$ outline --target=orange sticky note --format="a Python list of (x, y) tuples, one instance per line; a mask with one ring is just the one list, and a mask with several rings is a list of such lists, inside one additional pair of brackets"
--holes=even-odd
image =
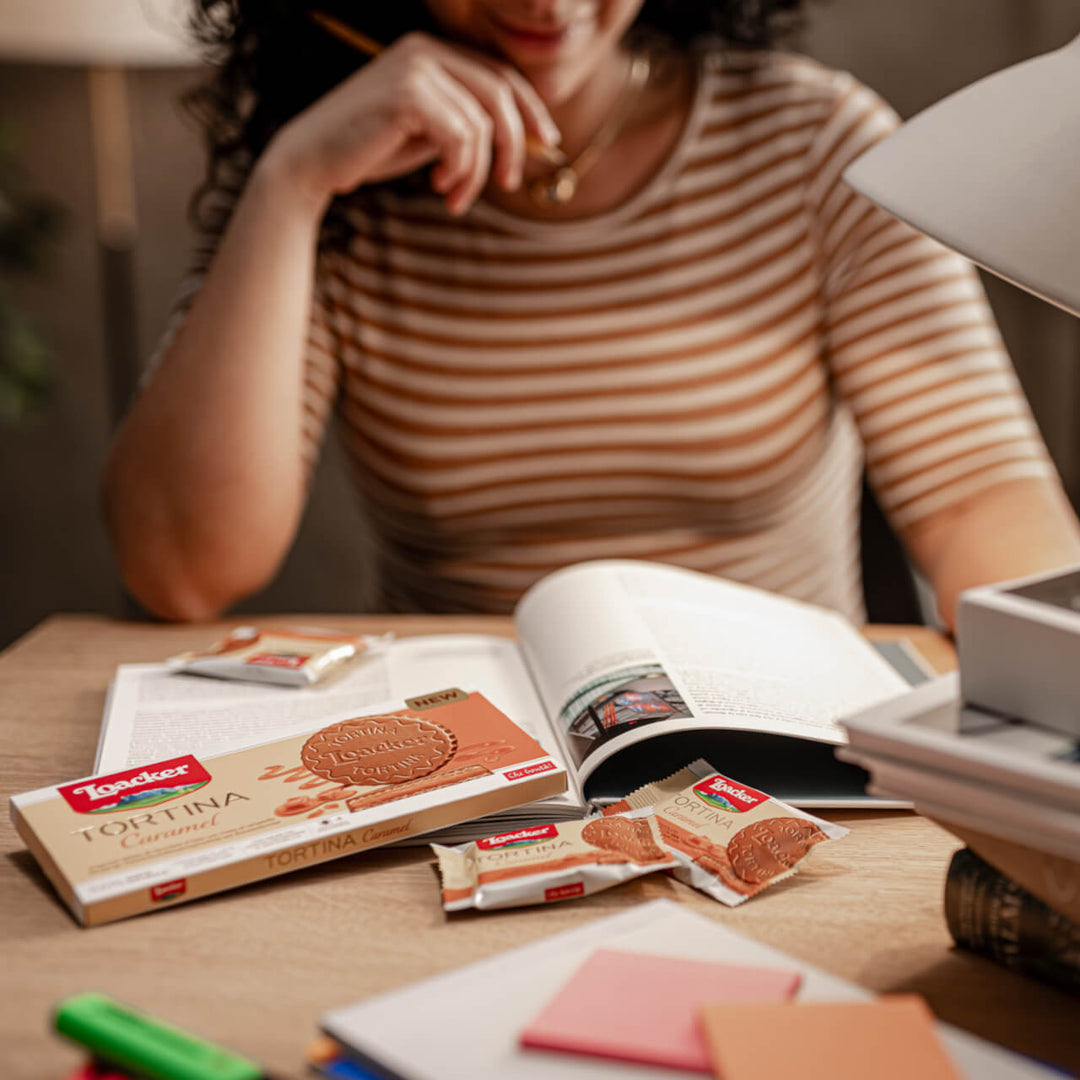
[(962, 1080), (936, 1035), (932, 1013), (918, 995), (890, 995), (869, 1002), (706, 1004), (699, 1015), (716, 1076), (721, 1080), (865, 1080)]

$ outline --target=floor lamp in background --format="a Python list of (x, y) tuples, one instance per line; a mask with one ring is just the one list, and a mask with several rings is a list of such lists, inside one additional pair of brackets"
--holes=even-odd
[(5, 60), (86, 67), (88, 80), (89, 118), (94, 167), (97, 212), (96, 225), (101, 267), (103, 317), (111, 423), (119, 423), (141, 368), (137, 332), (134, 260), (138, 226), (128, 94), (128, 67), (195, 66), (199, 61), (185, 39), (183, 23), (184, 0), (1, 0), (0, 5), (0, 57)]

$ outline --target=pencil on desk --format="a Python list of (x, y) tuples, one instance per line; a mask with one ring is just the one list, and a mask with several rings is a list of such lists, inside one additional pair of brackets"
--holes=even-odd
[[(374, 57), (384, 50), (382, 45), (343, 21), (318, 9), (313, 9), (308, 12), (311, 19), (341, 42), (370, 57)], [(526, 136), (525, 144), (527, 153), (531, 156), (554, 166), (563, 165), (566, 160), (565, 154), (557, 148), (545, 144), (532, 136)]]

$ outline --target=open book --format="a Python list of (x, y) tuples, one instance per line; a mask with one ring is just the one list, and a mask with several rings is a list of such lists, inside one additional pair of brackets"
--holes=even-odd
[[(569, 792), (531, 809), (534, 822), (580, 816), (589, 801), (616, 798), (701, 756), (733, 778), (800, 806), (895, 805), (865, 796), (865, 772), (835, 759), (832, 748), (847, 741), (837, 719), (908, 690), (910, 684), (843, 616), (705, 574), (651, 563), (621, 560), (581, 563), (546, 576), (521, 599), (514, 616), (518, 639), (457, 633), (376, 643), (342, 678), (309, 689), (262, 687), (174, 673), (166, 664), (121, 665), (109, 693), (95, 771), (116, 770), (184, 753), (203, 754), (291, 734), (346, 709), (364, 710), (448, 687), (479, 691), (567, 765)], [(900, 666), (919, 674), (911, 655), (902, 655)]]

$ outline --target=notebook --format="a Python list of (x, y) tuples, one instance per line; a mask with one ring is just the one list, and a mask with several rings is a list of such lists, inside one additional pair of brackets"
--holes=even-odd
[[(873, 998), (868, 992), (741, 935), (681, 904), (659, 899), (446, 973), (324, 1014), (320, 1025), (360, 1061), (369, 1063), (391, 1080), (475, 1080), (479, 1077), (497, 1077), (501, 1080), (629, 1080), (667, 1077), (687, 1080), (683, 1071), (533, 1050), (519, 1046), (520, 1033), (590, 955), (600, 948), (802, 973), (799, 1001), (859, 1001)], [(941, 1023), (936, 1029), (960, 1075), (968, 1080), (1060, 1080), (1060, 1074)]]

